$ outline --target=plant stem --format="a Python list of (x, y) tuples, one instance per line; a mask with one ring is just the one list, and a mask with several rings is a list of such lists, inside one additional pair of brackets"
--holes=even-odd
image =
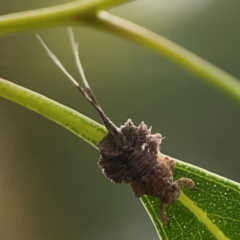
[(106, 135), (107, 131), (103, 126), (96, 122), (81, 114), (76, 111), (50, 99), (42, 95), (20, 86), (16, 84), (10, 82), (1, 78), (0, 79), (0, 96), (10, 100), (34, 111), (55, 122), (66, 128), (86, 141), (95, 147), (100, 140)]
[(217, 67), (196, 55), (165, 38), (142, 27), (128, 21), (115, 16), (99, 9), (110, 7), (122, 3), (130, 1), (128, 0), (88, 0), (86, 1), (78, 1), (42, 9), (10, 14), (0, 17), (0, 35), (12, 34), (14, 33), (43, 28), (71, 25), (76, 25), (80, 23), (90, 25), (131, 40), (137, 43), (148, 47), (177, 63), (189, 71), (201, 77), (202, 81), (203, 81), (226, 95), (239, 102), (240, 102), (240, 84), (239, 80)]
[(126, 20), (113, 15), (104, 11), (98, 11), (90, 24), (102, 30), (105, 30), (109, 32), (130, 40), (147, 47), (163, 55), (168, 58), (177, 63), (191, 72), (201, 77), (202, 81), (203, 81), (213, 87), (217, 90), (234, 99), (240, 103), (240, 83), (238, 79), (203, 59), (180, 46), (161, 36), (153, 32), (133, 23)]
[(32, 30), (46, 28), (61, 26), (78, 25), (80, 23), (84, 23), (84, 18), (89, 14), (95, 12), (100, 9), (103, 9), (115, 6), (124, 3), (129, 2), (129, 0), (91, 0), (79, 1), (80, 0), (60, 5), (35, 10), (31, 10), (24, 12), (7, 14), (7, 15), (0, 16), (0, 36), (10, 34)]

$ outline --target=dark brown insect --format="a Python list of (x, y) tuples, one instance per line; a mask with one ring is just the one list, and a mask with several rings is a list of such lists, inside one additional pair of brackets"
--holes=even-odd
[(84, 88), (79, 85), (71, 76), (52, 52), (48, 48), (44, 43), (38, 35), (38, 37), (48, 54), (58, 66), (76, 86), (81, 93), (92, 105), (96, 109), (109, 133), (97, 144), (100, 150), (100, 158), (98, 163), (106, 177), (115, 183), (126, 183), (130, 185), (136, 197), (140, 198), (144, 195), (158, 197), (161, 201), (159, 213), (159, 217), (163, 224), (168, 223), (168, 218), (165, 213), (165, 205), (170, 204), (176, 201), (180, 194), (180, 189), (182, 185), (188, 188), (194, 188), (194, 182), (188, 178), (181, 178), (176, 181), (173, 181), (172, 170), (175, 165), (175, 161), (171, 158), (160, 153), (160, 145), (163, 139), (160, 133), (152, 134), (150, 129), (143, 121), (139, 126), (135, 126), (130, 119), (123, 125), (118, 127), (108, 118), (97, 101), (85, 77), (78, 53), (78, 46), (75, 42), (72, 30), (69, 27), (70, 38), (77, 66), (83, 81)]

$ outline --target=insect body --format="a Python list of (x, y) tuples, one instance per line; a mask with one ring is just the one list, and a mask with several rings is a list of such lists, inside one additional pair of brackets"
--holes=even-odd
[(160, 205), (159, 216), (162, 223), (168, 223), (168, 218), (165, 213), (165, 204), (170, 204), (176, 201), (180, 194), (180, 187), (185, 186), (188, 188), (194, 188), (194, 182), (188, 178), (181, 178), (174, 182), (173, 180), (172, 171), (175, 165), (175, 161), (169, 157), (160, 153), (160, 145), (163, 137), (159, 134), (151, 134), (151, 129), (147, 127), (147, 125), (142, 122), (137, 128), (129, 119), (125, 124), (119, 128), (115, 127), (113, 131), (108, 127), (108, 133), (98, 145), (101, 153), (99, 162), (99, 166), (103, 169), (103, 173), (112, 181), (116, 183), (126, 183), (130, 185), (136, 197), (140, 198), (144, 195), (147, 195), (160, 198), (161, 203)]
[(48, 48), (39, 36), (38, 37), (48, 54), (63, 72), (75, 85), (82, 94), (92, 105), (98, 112), (104, 124), (108, 131), (107, 135), (98, 143), (101, 155), (98, 164), (102, 169), (107, 178), (116, 183), (125, 183), (130, 185), (136, 197), (140, 198), (144, 195), (147, 195), (159, 198), (161, 202), (160, 204), (159, 217), (162, 223), (168, 223), (168, 218), (165, 213), (165, 205), (170, 204), (176, 201), (180, 194), (180, 187), (185, 186), (188, 188), (194, 188), (194, 182), (188, 178), (181, 178), (176, 181), (173, 181), (172, 170), (175, 165), (175, 161), (169, 157), (160, 153), (160, 145), (163, 139), (160, 133), (152, 134), (150, 129), (143, 121), (139, 126), (135, 126), (130, 119), (123, 125), (118, 127), (108, 118), (97, 101), (85, 77), (78, 53), (78, 46), (75, 42), (72, 30), (69, 27), (70, 38), (75, 58), (76, 64), (83, 81), (84, 88), (80, 86), (66, 70), (57, 58)]

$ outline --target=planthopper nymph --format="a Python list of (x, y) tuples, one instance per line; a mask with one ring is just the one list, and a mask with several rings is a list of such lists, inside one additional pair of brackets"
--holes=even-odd
[(82, 79), (83, 87), (70, 75), (57, 58), (49, 49), (38, 35), (38, 38), (45, 49), (54, 62), (61, 70), (74, 84), (81, 93), (96, 110), (99, 114), (108, 132), (107, 134), (98, 144), (100, 152), (100, 158), (98, 163), (104, 174), (108, 179), (118, 184), (125, 183), (130, 185), (135, 196), (139, 198), (145, 195), (156, 197), (160, 199), (159, 218), (163, 224), (170, 223), (165, 211), (165, 205), (173, 203), (179, 198), (181, 185), (194, 190), (194, 182), (188, 178), (183, 178), (173, 181), (172, 170), (175, 166), (175, 162), (171, 157), (161, 154), (160, 147), (163, 138), (160, 133), (152, 134), (150, 129), (143, 121), (139, 126), (135, 126), (130, 118), (123, 126), (118, 127), (107, 117), (95, 97), (86, 79), (80, 60), (78, 52), (78, 44), (75, 42), (73, 33), (71, 28), (69, 28), (70, 39), (77, 67)]

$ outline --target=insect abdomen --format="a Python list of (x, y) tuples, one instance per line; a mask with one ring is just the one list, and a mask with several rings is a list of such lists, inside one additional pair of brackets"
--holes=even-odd
[[(128, 120), (125, 125), (121, 126), (118, 130), (118, 134), (108, 133), (104, 139), (99, 144), (101, 155), (99, 162), (99, 166), (103, 169), (104, 174), (112, 181), (116, 183), (127, 183), (131, 185), (134, 192), (137, 197), (140, 197), (145, 194), (153, 196), (156, 196), (154, 184), (156, 178), (161, 179), (171, 177), (171, 171), (164, 161), (159, 161), (159, 146), (161, 142), (161, 134), (151, 134), (151, 130), (142, 122), (138, 127), (134, 126), (131, 120)], [(168, 171), (164, 170), (167, 166)]]

